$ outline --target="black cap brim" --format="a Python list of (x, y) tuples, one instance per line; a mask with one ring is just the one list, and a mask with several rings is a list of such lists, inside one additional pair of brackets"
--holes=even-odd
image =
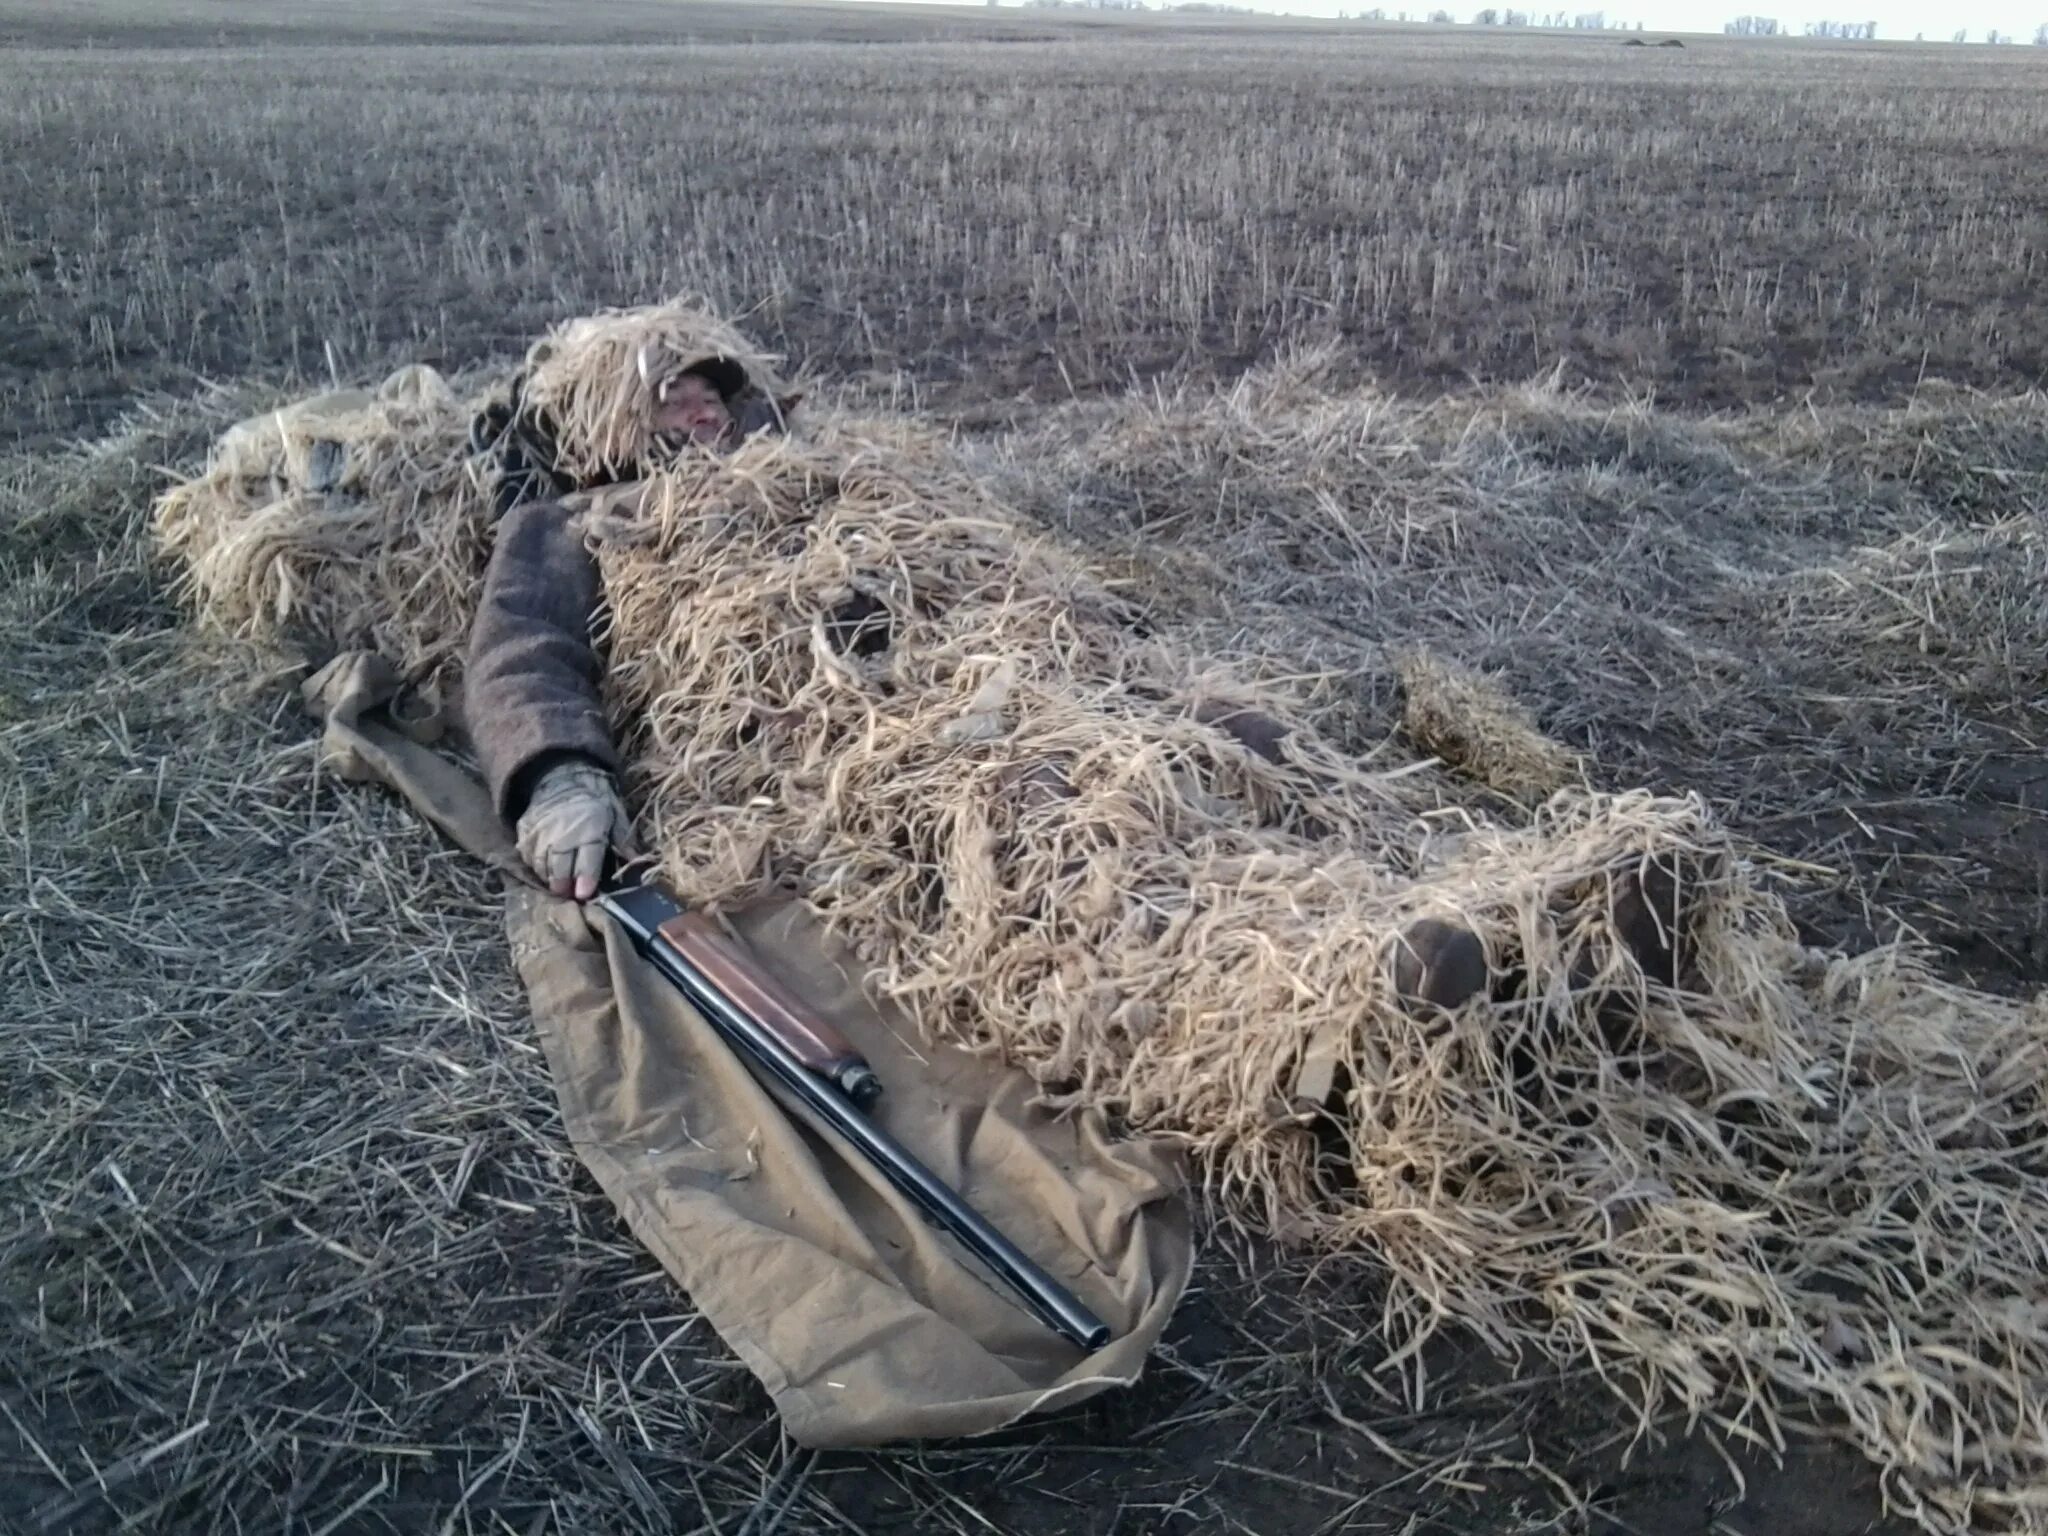
[(751, 386), (752, 380), (744, 366), (734, 359), (722, 355), (693, 362), (679, 371), (676, 377), (695, 376), (705, 379), (728, 402), (737, 398)]

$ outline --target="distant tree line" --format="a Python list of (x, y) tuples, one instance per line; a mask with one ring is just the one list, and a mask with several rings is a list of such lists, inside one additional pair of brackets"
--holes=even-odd
[[(1846, 22), (1824, 20), (1806, 23), (1803, 30), (1806, 37), (1846, 40), (1874, 40), (1877, 36), (1877, 25), (1874, 21)], [(1789, 35), (1782, 23), (1776, 18), (1744, 14), (1724, 24), (1724, 34), (1737, 37), (1777, 37)]]
[[(1811, 37), (1853, 40), (1874, 40), (1877, 36), (1876, 23), (1871, 21), (1851, 23), (1822, 21), (1806, 24), (1805, 35)], [(1747, 15), (1737, 17), (1724, 24), (1724, 34), (1737, 37), (1776, 37), (1786, 35), (1783, 25), (1775, 18)], [(2014, 35), (1993, 29), (1986, 32), (1985, 41), (1988, 45), (2008, 45), (2017, 41)], [(2034, 45), (2048, 47), (2048, 22), (2037, 26), (2032, 39)], [(1957, 29), (1950, 40), (1957, 45), (1969, 42), (1968, 29)], [(1915, 41), (1924, 41), (1924, 34), (1916, 34)]]
[(1610, 20), (1604, 11), (1577, 13), (1556, 12), (1540, 14), (1516, 9), (1502, 9), (1489, 7), (1476, 12), (1473, 19), (1474, 25), (1573, 30), (1644, 30), (1641, 21), (1631, 23), (1616, 19)]
[[(1609, 20), (1604, 11), (1538, 13), (1511, 8), (1487, 7), (1473, 14), (1474, 25), (1567, 30), (1643, 30), (1643, 23)], [(1824, 20), (1805, 24), (1806, 37), (1859, 41), (1876, 40), (1878, 33), (1875, 21), (1841, 22)], [(1015, 0), (1028, 8), (1141, 11), (1155, 8), (1148, 0)], [(1747, 38), (1775, 38), (1789, 35), (1783, 23), (1775, 17), (1742, 14), (1723, 24), (1727, 36)], [(1161, 0), (1156, 9), (1175, 12), (1250, 15), (1259, 14), (1254, 8), (1215, 0)], [(1356, 19), (1369, 22), (1412, 21), (1407, 10), (1392, 15), (1382, 6), (1355, 13), (1339, 12), (1339, 19)], [(1990, 29), (1983, 40), (1989, 45), (2009, 45), (2019, 41), (2015, 35)], [(1429, 10), (1425, 20), (1436, 25), (1454, 24), (1455, 16), (1446, 9)], [(2048, 47), (2048, 22), (2037, 26), (2032, 38), (2033, 45)], [(1966, 28), (1954, 31), (1951, 42), (1964, 45), (1970, 39)], [(986, 0), (986, 6), (995, 7), (1009, 0)]]

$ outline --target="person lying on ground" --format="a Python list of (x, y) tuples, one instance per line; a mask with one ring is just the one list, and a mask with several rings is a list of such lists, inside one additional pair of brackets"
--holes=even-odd
[[(618, 757), (599, 700), (601, 666), (590, 628), (602, 597), (597, 564), (584, 546), (573, 508), (562, 497), (573, 489), (553, 469), (545, 428), (520, 418), (517, 390), (511, 406), (480, 424), (479, 438), (495, 439), (500, 462), (497, 536), (468, 646), (464, 711), (488, 786), (501, 815), (515, 828), (519, 854), (555, 895), (587, 900), (596, 894), (608, 857), (633, 856), (632, 823), (617, 790)], [(689, 447), (712, 452), (727, 450), (755, 432), (780, 430), (797, 397), (772, 401), (737, 362), (713, 356), (648, 381), (654, 396), (650, 418), (657, 450), (671, 456)]]
[[(553, 894), (586, 902), (598, 892), (608, 863), (637, 857), (632, 820), (617, 787), (621, 761), (601, 704), (603, 665), (592, 629), (604, 599), (598, 563), (585, 542), (574, 492), (596, 488), (568, 482), (553, 469), (545, 425), (519, 421), (516, 391), (512, 406), (480, 427), (480, 437), (495, 437), (500, 461), (498, 532), (467, 648), (464, 713), (494, 803), (515, 833), (520, 856)], [(782, 431), (796, 399), (774, 400), (731, 358), (712, 356), (651, 375), (643, 359), (642, 382), (652, 394), (648, 418), (657, 463), (687, 452), (724, 454), (758, 431)], [(1394, 989), (1416, 1008), (1451, 1012), (1494, 982), (1479, 936), (1461, 923), (1428, 916), (1407, 926), (1394, 953)], [(1657, 916), (1675, 893), (1654, 866), (1647, 873), (1616, 878), (1613, 910), (1646, 975), (1670, 980), (1678, 966), (1671, 925)], [(1288, 727), (1252, 709), (1231, 709), (1212, 715), (1197, 709), (1197, 717), (1227, 732), (1248, 750), (1277, 763)], [(1025, 794), (1070, 795), (1056, 765), (1044, 764), (1023, 776)], [(863, 644), (861, 614), (834, 615), (826, 626)]]

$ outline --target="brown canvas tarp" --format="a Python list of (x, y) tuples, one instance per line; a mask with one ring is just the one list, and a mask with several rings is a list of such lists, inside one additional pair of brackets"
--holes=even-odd
[(1114, 1339), (1089, 1356), (1062, 1342), (1017, 1306), (864, 1164), (844, 1157), (833, 1139), (793, 1120), (724, 1047), (707, 1022), (639, 961), (608, 919), (531, 887), (480, 782), (427, 744), (431, 731), (393, 726), (396, 675), (377, 656), (341, 656), (304, 685), (306, 706), (325, 721), (328, 760), (345, 778), (388, 784), (442, 831), (508, 876), (507, 929), (575, 1150), (627, 1222), (770, 1393), (791, 1436), (805, 1445), (836, 1446), (983, 1433), (1135, 1380), (1188, 1280), (1193, 1249), (1179, 1160), (1162, 1140), (1113, 1139), (1097, 1114), (1054, 1115), (1032, 1107), (1030, 1078), (988, 1059), (922, 1040), (907, 1019), (864, 995), (852, 966), (800, 904), (782, 901), (731, 915), (732, 929), (760, 963), (834, 1021), (866, 1056), (886, 1086), (877, 1121), (1103, 1317)]

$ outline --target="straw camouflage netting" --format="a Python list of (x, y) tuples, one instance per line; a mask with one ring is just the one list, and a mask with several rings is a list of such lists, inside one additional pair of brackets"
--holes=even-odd
[[(1452, 672), (1417, 670), (1416, 732), (1506, 771), (1505, 795), (1555, 793), (1530, 814), (1392, 746), (1361, 759), (1324, 736), (1325, 684), (1205, 655), (1002, 501), (941, 438), (902, 422), (823, 416), (792, 439), (755, 439), (724, 458), (687, 454), (643, 485), (599, 496), (587, 522), (609, 594), (609, 698), (644, 830), (685, 897), (719, 904), (771, 887), (797, 888), (869, 961), (871, 984), (907, 1003), (921, 1023), (1024, 1064), (1053, 1096), (1102, 1105), (1189, 1141), (1227, 1212), (1294, 1240), (1374, 1255), (1393, 1273), (1386, 1321), (1401, 1343), (1462, 1324), (1504, 1349), (1596, 1362), (1613, 1386), (1644, 1405), (1677, 1404), (1768, 1442), (1783, 1415), (1831, 1423), (1887, 1470), (1889, 1492), (1931, 1528), (2047, 1529), (2048, 1171), (2041, 1159), (2048, 1014), (1934, 982), (1903, 949), (1832, 958), (1801, 947), (1779, 903), (1698, 801), (1570, 788), (1572, 764), (1496, 698)], [(407, 473), (276, 496), (227, 495), (219, 471), (165, 499), (163, 528), (203, 611), (251, 632), (356, 624), (382, 583), (397, 622), (379, 633), (417, 671), (459, 646), (482, 559), (454, 409), (398, 427)], [(559, 332), (547, 366), (594, 464), (633, 451), (638, 335), (689, 351), (692, 315), (673, 308)], [(1447, 1018), (1406, 1006), (1393, 985), (1396, 936), (1427, 915), (1477, 932), (1493, 979), (1486, 995)], [(1619, 904), (1643, 895), (1678, 932), (1674, 973), (1647, 975)], [(1296, 1092), (1311, 1061), (1324, 1060), (1341, 1108), (1330, 1116)], [(1417, 558), (1442, 557), (1423, 526)]]
[(246, 638), (291, 638), (317, 647), (380, 649), (414, 679), (438, 675), (459, 659), (478, 579), (488, 557), (491, 498), (486, 464), (469, 450), (470, 424), (478, 412), (514, 394), (525, 410), (543, 414), (564, 477), (584, 484), (613, 477), (651, 457), (647, 378), (704, 358), (731, 358), (765, 391), (784, 388), (772, 361), (720, 320), (684, 305), (573, 320), (534, 346), (510, 390), (500, 381), (451, 384), (428, 367), (408, 366), (375, 390), (336, 390), (248, 420), (221, 437), (203, 474), (161, 497), (155, 516), (160, 543), (183, 566), (182, 586), (206, 618)]
[(472, 588), (488, 556), (490, 498), (482, 477), (464, 449), (472, 408), (433, 370), (414, 366), (392, 376), (377, 391), (334, 391), (243, 422), (219, 439), (201, 476), (171, 489), (157, 504), (156, 527), (163, 549), (182, 563), (181, 586), (209, 620), (245, 637), (300, 640), (318, 647), (363, 647), (383, 651), (416, 677), (428, 675), (460, 651), (463, 638), (457, 595)]

